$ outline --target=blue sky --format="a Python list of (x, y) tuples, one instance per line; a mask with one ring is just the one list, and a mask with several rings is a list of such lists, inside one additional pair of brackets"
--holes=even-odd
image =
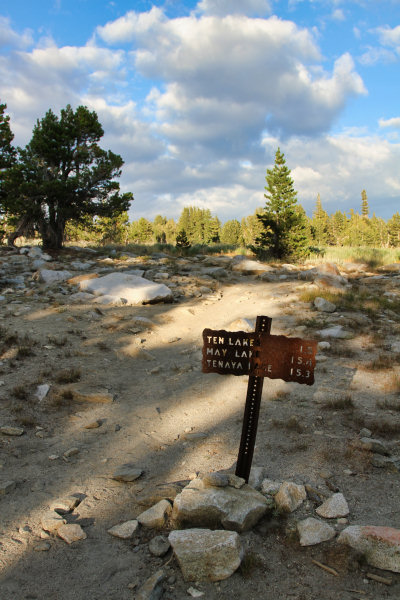
[(177, 218), (184, 206), (195, 205), (209, 209), (223, 221), (248, 215), (264, 204), (265, 171), (272, 166), (278, 145), (284, 153), (298, 192), (298, 200), (311, 216), (318, 192), (327, 213), (360, 209), (362, 189), (366, 189), (371, 211), (386, 219), (400, 209), (400, 0), (167, 0), (163, 1), (42, 0), (14, 0), (0, 11), (0, 98), (8, 107), (16, 143), (23, 146), (29, 141), (34, 123), (51, 107), (56, 113), (68, 103), (75, 107), (82, 103), (97, 112), (106, 133), (101, 145), (121, 154), (125, 162), (120, 182), (123, 190), (134, 192), (131, 219), (159, 214)]

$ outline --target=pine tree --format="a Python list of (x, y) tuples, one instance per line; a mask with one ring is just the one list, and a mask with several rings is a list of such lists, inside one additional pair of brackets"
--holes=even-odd
[(68, 104), (58, 118), (50, 109), (42, 120), (38, 121), (33, 130), (32, 139), (25, 149), (18, 149), (18, 157), (16, 163), (6, 170), (4, 181), (4, 192), (1, 201), (5, 210), (19, 218), (21, 222), (14, 238), (19, 234), (22, 228), (33, 224), (40, 232), (44, 247), (57, 250), (63, 246), (65, 226), (69, 220), (78, 221), (87, 215), (111, 217), (127, 210), (133, 197), (131, 193), (119, 194), (120, 185), (115, 179), (120, 177), (123, 159), (109, 150), (105, 151), (97, 144), (104, 134), (103, 129), (95, 112), (90, 112), (85, 106), (80, 106), (74, 111)]
[(400, 213), (396, 212), (387, 223), (389, 235), (389, 242), (391, 247), (400, 247)]
[(284, 154), (278, 149), (275, 156), (275, 163), (273, 169), (267, 169), (265, 193), (266, 204), (262, 213), (257, 216), (263, 226), (263, 231), (256, 241), (254, 249), (259, 256), (264, 256), (268, 254), (279, 259), (286, 258), (299, 259), (307, 255), (309, 246), (309, 240), (307, 236), (307, 225), (304, 213), (297, 210), (297, 193), (294, 188), (294, 183), (290, 176), (290, 171), (286, 165)]
[(221, 230), (221, 234), (220, 238), (222, 243), (234, 245), (239, 245), (241, 242), (241, 226), (239, 222), (235, 219), (226, 222), (223, 226)]
[(369, 219), (369, 208), (366, 190), (364, 188), (361, 193), (361, 200), (362, 198), (361, 207), (361, 215), (367, 219), (368, 217)]
[(323, 210), (320, 194), (318, 193), (316, 202), (316, 206), (311, 223), (312, 233), (314, 240), (318, 246), (321, 246), (327, 244), (329, 235), (328, 230), (328, 225), (329, 219), (328, 215), (324, 209)]
[(188, 250), (191, 246), (190, 242), (187, 237), (185, 230), (180, 230), (177, 235), (176, 238), (176, 247), (184, 251)]

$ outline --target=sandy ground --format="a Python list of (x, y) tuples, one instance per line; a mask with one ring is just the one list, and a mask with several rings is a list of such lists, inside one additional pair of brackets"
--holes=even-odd
[[(201, 373), (202, 329), (223, 329), (239, 318), (255, 319), (258, 314), (272, 317), (272, 334), (313, 337), (315, 332), (298, 325), (306, 318), (331, 323), (335, 317), (323, 315), (298, 300), (298, 279), (268, 283), (251, 276), (234, 276), (218, 281), (180, 274), (176, 267), (173, 276), (184, 294), (171, 304), (95, 308), (92, 304), (75, 305), (56, 287), (36, 286), (32, 296), (14, 289), (0, 307), (3, 344), (0, 368), (0, 425), (23, 427), (23, 436), (0, 436), (0, 480), (16, 482), (15, 489), (0, 498), (0, 600), (40, 599), (61, 600), (132, 599), (142, 583), (166, 562), (165, 599), (189, 598), (188, 589), (192, 584), (208, 598), (296, 600), (370, 598), (400, 598), (400, 575), (370, 568), (333, 541), (302, 549), (295, 532), (296, 521), (316, 513), (312, 497), (288, 518), (264, 518), (255, 529), (242, 535), (247, 557), (243, 565), (230, 579), (217, 583), (185, 583), (176, 562), (169, 552), (163, 559), (151, 556), (147, 542), (159, 532), (141, 530), (133, 540), (121, 541), (106, 533), (112, 525), (134, 518), (144, 510), (143, 498), (159, 483), (190, 480), (196, 474), (232, 467), (237, 457), (248, 378)], [(325, 497), (339, 489), (350, 505), (348, 524), (385, 525), (400, 528), (399, 471), (374, 466), (374, 455), (357, 447), (360, 429), (366, 427), (387, 445), (394, 456), (400, 454), (400, 413), (381, 403), (398, 401), (398, 390), (393, 387), (393, 377), (398, 370), (397, 363), (386, 369), (366, 369), (373, 359), (386, 352), (385, 345), (399, 339), (399, 323), (383, 315), (367, 325), (355, 325), (351, 315), (341, 315), (353, 336), (348, 340), (334, 340), (316, 367), (314, 387), (265, 379), (253, 465), (262, 466), (268, 478), (310, 484)], [(81, 524), (88, 538), (70, 545), (50, 535), (47, 552), (34, 550), (44, 534), (40, 521), (53, 500), (74, 494), (82, 501), (66, 521)], [(132, 484), (111, 479), (118, 466), (131, 461), (145, 472)], [(202, 285), (212, 286), (212, 293), (194, 298), (184, 292)], [(392, 578), (391, 587), (366, 578), (369, 572)], [(34, 396), (39, 384), (51, 385), (48, 395), (41, 402)], [(79, 394), (97, 393), (113, 402), (90, 402)], [(337, 577), (314, 565), (313, 558), (337, 570)], [(144, 316), (154, 323), (148, 327), (136, 319)], [(98, 419), (100, 427), (85, 428)], [(334, 522), (338, 532), (347, 525)], [(352, 406), (339, 401), (350, 397)], [(64, 377), (79, 380), (62, 383)], [(64, 257), (64, 269), (71, 257)]]

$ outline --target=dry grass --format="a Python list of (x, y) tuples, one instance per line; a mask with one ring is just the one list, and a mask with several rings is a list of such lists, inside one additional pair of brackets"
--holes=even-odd
[(29, 390), (28, 386), (20, 384), (14, 387), (11, 392), (12, 396), (20, 400), (27, 400), (29, 396)]
[(355, 406), (351, 394), (348, 393), (341, 396), (332, 398), (327, 400), (322, 406), (323, 408), (333, 410), (354, 410)]
[(395, 399), (389, 400), (391, 399), (379, 400), (375, 403), (377, 407), (383, 410), (389, 410), (396, 411), (400, 412), (400, 397), (399, 399)]
[(290, 431), (298, 433), (302, 433), (304, 430), (304, 426), (296, 415), (293, 415), (287, 420), (272, 419), (272, 423), (273, 427)]
[(381, 353), (374, 359), (370, 362), (364, 365), (364, 369), (371, 370), (387, 370), (392, 368), (396, 365), (400, 363), (400, 354), (386, 353)]
[(55, 379), (56, 383), (60, 384), (64, 384), (73, 383), (79, 381), (81, 374), (81, 370), (78, 368), (74, 368), (70, 368), (64, 369), (60, 371), (55, 375)]

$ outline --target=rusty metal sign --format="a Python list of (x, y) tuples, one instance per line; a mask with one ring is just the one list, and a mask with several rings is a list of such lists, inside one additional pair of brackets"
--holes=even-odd
[(288, 382), (292, 381), (302, 384), (313, 385), (314, 379), (315, 358), (317, 350), (317, 342), (313, 340), (307, 340), (299, 338), (289, 338), (283, 335), (277, 336), (264, 334), (260, 334), (260, 344), (259, 349), (252, 358), (251, 363), (251, 374), (262, 377), (267, 377), (273, 379), (281, 379)]
[(202, 369), (204, 373), (212, 373), (240, 375), (251, 375), (312, 385), (314, 381), (315, 357), (317, 349), (317, 342), (312, 340), (304, 340), (300, 338), (289, 338), (283, 335), (277, 336), (265, 333), (229, 332), (222, 330), (204, 329), (203, 334), (203, 346)]
[(304, 340), (300, 338), (289, 338), (282, 335), (276, 336), (270, 334), (272, 319), (266, 316), (258, 316), (254, 334), (241, 331), (233, 332), (222, 330), (204, 329), (203, 337), (202, 369), (204, 373), (211, 373), (239, 375), (249, 375), (249, 379), (245, 407), (241, 439), (236, 469), (236, 475), (244, 478), (247, 482), (249, 478), (256, 437), (263, 384), (264, 378), (279, 379), (310, 385), (314, 383), (315, 356), (317, 349), (317, 342), (312, 340)]
[(235, 332), (228, 332), (224, 330), (217, 330), (205, 329), (203, 332), (203, 348), (202, 369), (204, 373), (213, 373), (239, 375), (246, 375), (250, 374), (251, 366), (251, 359), (255, 356), (255, 352), (259, 347), (259, 335), (255, 333), (249, 333), (241, 331)]

